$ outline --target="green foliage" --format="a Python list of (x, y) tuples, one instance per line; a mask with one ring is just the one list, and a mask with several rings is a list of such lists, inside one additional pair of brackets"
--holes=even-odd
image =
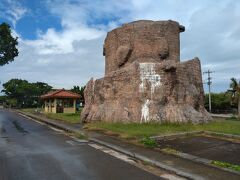
[(213, 161), (210, 163), (216, 166), (230, 169), (237, 171), (240, 171), (240, 165), (236, 165), (225, 162), (217, 161)]
[[(215, 110), (231, 110), (231, 95), (227, 93), (211, 93), (211, 99), (212, 109)], [(206, 93), (205, 98), (205, 108), (208, 109), (209, 103), (208, 93), (207, 95)]]
[(17, 107), (17, 99), (14, 98), (10, 98), (6, 100), (6, 103), (11, 107)]
[(11, 34), (11, 29), (9, 25), (5, 23), (1, 23), (3, 24), (0, 24), (0, 66), (2, 66), (9, 63), (9, 62), (13, 61), (16, 56), (18, 56), (18, 49), (15, 47), (18, 45), (17, 38), (13, 38)]
[(235, 104), (238, 108), (238, 116), (240, 119), (240, 83), (239, 81), (238, 83), (236, 78), (231, 78), (230, 89), (227, 91), (231, 93), (232, 101), (231, 100), (232, 104)]
[(2, 92), (4, 92), (7, 97), (7, 103), (10, 105), (12, 105), (11, 99), (15, 99), (17, 101), (15, 105), (14, 106), (25, 108), (23, 107), (37, 107), (42, 105), (42, 103), (39, 98), (42, 95), (46, 93), (52, 89), (52, 87), (47, 84), (42, 82), (30, 83), (28, 81), (19, 79), (12, 79), (7, 82), (3, 84), (3, 88)]
[(152, 148), (157, 147), (157, 143), (155, 139), (151, 138), (148, 136), (146, 137), (145, 137), (140, 141), (143, 145), (144, 143), (145, 148), (146, 147)]
[(85, 102), (84, 95), (84, 90), (86, 86), (78, 87), (80, 86), (73, 86), (73, 88), (69, 91), (71, 91), (80, 95), (80, 101), (84, 106)]
[(7, 96), (3, 95), (1, 96), (0, 97), (0, 103), (6, 102), (7, 98)]

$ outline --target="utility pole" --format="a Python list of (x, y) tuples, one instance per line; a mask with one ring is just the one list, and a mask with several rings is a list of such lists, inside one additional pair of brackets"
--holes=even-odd
[(209, 91), (209, 112), (211, 113), (212, 110), (211, 105), (211, 86), (212, 82), (211, 78), (212, 80), (211, 73), (214, 73), (214, 71), (212, 71), (208, 70), (208, 71), (203, 72), (203, 74), (208, 74), (207, 83)]

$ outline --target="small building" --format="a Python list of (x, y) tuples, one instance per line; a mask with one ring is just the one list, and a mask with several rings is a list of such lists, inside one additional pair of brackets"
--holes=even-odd
[(80, 95), (64, 89), (60, 89), (60, 90), (51, 91), (46, 94), (41, 96), (41, 100), (42, 98), (44, 101), (44, 112), (49, 113), (75, 113), (76, 111), (76, 102), (80, 97)]

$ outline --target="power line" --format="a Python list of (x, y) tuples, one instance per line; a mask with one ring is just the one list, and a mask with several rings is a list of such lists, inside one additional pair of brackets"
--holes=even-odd
[(209, 93), (209, 112), (211, 113), (212, 110), (211, 105), (211, 88), (212, 80), (211, 73), (214, 73), (214, 71), (212, 71), (208, 70), (208, 71), (203, 72), (203, 74), (208, 74), (207, 82)]

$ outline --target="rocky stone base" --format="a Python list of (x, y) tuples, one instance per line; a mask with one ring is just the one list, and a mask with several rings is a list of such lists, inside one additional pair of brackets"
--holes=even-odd
[(173, 60), (164, 61), (156, 63), (153, 59), (143, 58), (145, 59), (138, 59), (128, 66), (125, 67), (107, 74), (104, 78), (95, 80), (91, 79), (88, 83), (84, 92), (86, 104), (81, 115), (83, 122), (100, 121), (115, 122), (119, 121), (124, 122), (136, 122), (140, 123), (145, 122), (182, 122), (203, 123), (211, 120), (211, 117), (204, 107), (204, 95), (202, 83), (200, 62), (198, 58), (184, 62), (177, 62)]

